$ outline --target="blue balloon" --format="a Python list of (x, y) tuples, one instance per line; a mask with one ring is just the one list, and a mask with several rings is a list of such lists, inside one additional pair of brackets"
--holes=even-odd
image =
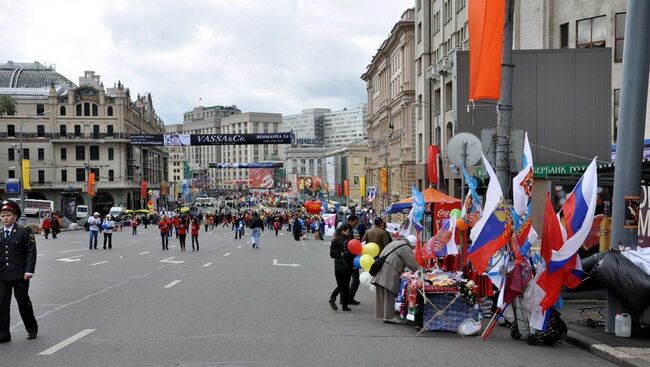
[(358, 255), (354, 258), (353, 263), (354, 267), (358, 269), (362, 268), (361, 267), (360, 263), (361, 255)]

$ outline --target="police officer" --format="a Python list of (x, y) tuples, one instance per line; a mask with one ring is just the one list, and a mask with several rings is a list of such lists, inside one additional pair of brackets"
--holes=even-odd
[(5, 200), (0, 203), (0, 220), (3, 226), (0, 233), (0, 344), (11, 341), (10, 328), (10, 310), (12, 289), (15, 295), (21, 317), (28, 333), (28, 339), (36, 339), (38, 331), (38, 326), (35, 318), (31, 301), (28, 294), (30, 281), (34, 273), (37, 255), (35, 238), (31, 228), (20, 226), (16, 223), (21, 214), (19, 206), (13, 201)]

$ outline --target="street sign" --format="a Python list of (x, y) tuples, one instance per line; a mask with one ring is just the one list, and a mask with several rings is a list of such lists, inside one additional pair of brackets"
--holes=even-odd
[(16, 194), (20, 193), (20, 181), (17, 179), (7, 179), (5, 186), (5, 193), (10, 194)]

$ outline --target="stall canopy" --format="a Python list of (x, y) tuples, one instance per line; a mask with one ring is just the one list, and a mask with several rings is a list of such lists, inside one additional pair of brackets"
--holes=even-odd
[[(447, 195), (439, 191), (432, 188), (426, 188), (423, 192), (425, 203), (453, 203), (460, 202), (461, 200)], [(386, 214), (404, 213), (408, 213), (412, 206), (412, 198), (408, 198), (392, 204), (386, 209)]]

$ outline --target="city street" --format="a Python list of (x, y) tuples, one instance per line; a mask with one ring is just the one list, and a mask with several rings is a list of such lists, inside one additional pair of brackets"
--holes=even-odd
[(180, 253), (177, 239), (170, 239), (170, 251), (162, 251), (157, 227), (151, 226), (146, 230), (141, 225), (135, 237), (130, 229), (114, 234), (113, 250), (102, 250), (101, 235), (98, 250), (88, 250), (87, 232), (63, 232), (56, 241), (38, 236), (38, 260), (30, 291), (40, 329), (37, 340), (28, 341), (14, 300), (12, 306), (12, 342), (0, 345), (1, 366), (387, 366), (395, 365), (476, 366), (608, 366), (607, 362), (581, 350), (562, 343), (553, 347), (533, 346), (510, 339), (508, 330), (498, 328), (488, 341), (446, 333), (430, 333), (418, 336), (412, 327), (382, 323), (373, 317), (374, 296), (362, 285), (356, 298), (362, 303), (350, 312), (333, 312), (326, 301), (335, 284), (327, 242), (318, 240), (294, 241), (286, 230), (278, 238), (270, 231), (264, 232), (259, 251), (250, 247), (250, 230), (242, 240), (235, 240), (231, 230), (222, 228), (200, 233), (201, 251), (192, 253), (189, 238), (186, 252)]

